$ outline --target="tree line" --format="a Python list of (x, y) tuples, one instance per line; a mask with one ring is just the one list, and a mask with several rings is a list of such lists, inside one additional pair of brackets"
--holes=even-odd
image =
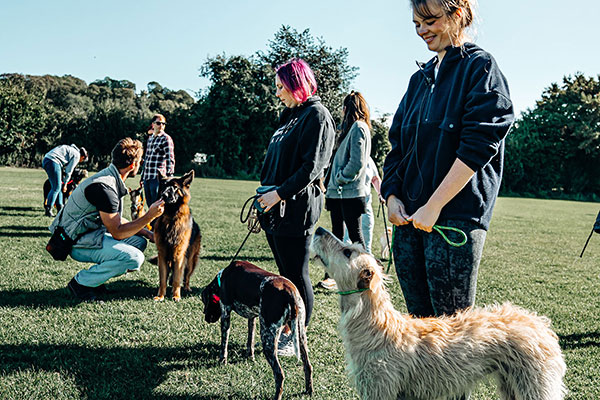
[[(294, 57), (304, 58), (314, 70), (319, 87), (318, 94), (337, 122), (341, 122), (341, 102), (350, 89), (359, 69), (348, 64), (347, 48), (333, 49), (320, 38), (314, 38), (308, 29), (300, 32), (288, 26), (282, 26), (268, 43), (267, 49), (248, 56), (217, 55), (208, 59), (200, 69), (200, 75), (211, 80), (208, 88), (195, 94), (196, 99), (183, 90), (173, 91), (153, 81), (138, 93), (133, 82), (108, 77), (89, 83), (72, 76), (35, 76), (15, 74), (0, 74), (0, 165), (39, 167), (44, 154), (56, 145), (74, 143), (87, 148), (90, 154), (88, 169), (100, 169), (109, 164), (111, 147), (126, 135), (144, 141), (152, 114), (161, 113), (167, 117), (167, 129), (175, 143), (177, 174), (195, 168), (197, 175), (225, 178), (257, 179), (270, 136), (277, 129), (278, 116), (283, 107), (275, 96), (274, 81), (276, 66)], [(600, 140), (600, 80), (578, 74), (564, 78), (561, 85), (554, 83), (544, 91), (533, 109), (529, 109), (518, 118), (506, 140), (506, 158), (502, 194), (581, 199), (596, 199), (600, 183), (598, 164)], [(390, 147), (387, 137), (386, 114), (372, 121), (372, 156), (380, 168)], [(198, 165), (193, 162), (195, 153), (207, 154), (206, 164)]]

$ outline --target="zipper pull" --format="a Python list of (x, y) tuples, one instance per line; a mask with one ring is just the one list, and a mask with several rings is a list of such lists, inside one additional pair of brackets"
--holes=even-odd
[(436, 84), (432, 84), (430, 93), (433, 93), (435, 85)]

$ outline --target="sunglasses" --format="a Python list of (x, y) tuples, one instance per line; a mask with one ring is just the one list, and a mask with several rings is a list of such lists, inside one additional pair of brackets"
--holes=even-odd
[(157, 121), (153, 122), (157, 125), (165, 125), (166, 127), (166, 122), (162, 122)]

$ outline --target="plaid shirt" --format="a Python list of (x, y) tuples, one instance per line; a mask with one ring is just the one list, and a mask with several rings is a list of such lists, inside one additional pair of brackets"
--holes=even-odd
[(162, 132), (157, 135), (151, 134), (148, 139), (141, 178), (144, 182), (151, 179), (156, 179), (159, 177), (158, 172), (162, 172), (166, 176), (172, 176), (174, 173), (175, 164), (174, 149), (174, 145), (170, 136), (164, 132)]

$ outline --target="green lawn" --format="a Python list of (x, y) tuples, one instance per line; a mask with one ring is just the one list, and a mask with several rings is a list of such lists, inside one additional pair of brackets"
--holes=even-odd
[[(203, 232), (203, 251), (192, 282), (193, 292), (177, 304), (171, 300), (159, 304), (152, 300), (159, 284), (156, 266), (145, 263), (140, 271), (109, 281), (108, 288), (113, 292), (104, 303), (78, 303), (66, 291), (66, 284), (85, 264), (73, 261), (55, 262), (45, 250), (50, 219), (43, 216), (41, 187), (46, 177), (44, 171), (0, 167), (0, 399), (241, 399), (270, 398), (275, 390), (271, 370), (259, 350), (255, 363), (244, 359), (246, 321), (236, 315), (232, 319), (229, 366), (218, 364), (220, 334), (219, 325), (204, 323), (199, 292), (231, 258), (248, 231), (239, 221), (240, 208), (257, 186), (257, 182), (197, 179), (192, 184), (192, 210)], [(510, 198), (500, 198), (497, 205), (485, 248), (478, 284), (477, 305), (509, 301), (550, 317), (561, 340), (568, 368), (566, 382), (570, 392), (567, 398), (587, 400), (600, 398), (600, 261), (600, 237), (594, 235), (583, 259), (578, 256), (594, 222), (599, 206), (591, 203)], [(337, 294), (316, 290), (312, 323), (308, 331), (310, 355), (314, 370), (314, 399), (357, 399), (345, 376), (343, 348), (336, 328), (339, 316)], [(269, 270), (277, 271), (266, 241), (262, 233), (251, 237), (239, 256)], [(293, 358), (281, 358), (287, 376), (283, 397), (305, 399), (301, 364)], [(490, 382), (483, 382), (472, 396), (473, 400), (497, 398)], [(402, 311), (405, 306), (395, 278), (390, 288), (395, 306)], [(383, 230), (383, 220), (378, 218), (374, 246), (376, 254), (381, 250), (377, 239)], [(321, 267), (311, 264), (311, 278), (315, 284), (322, 276)], [(321, 225), (329, 227), (329, 216), (324, 212)], [(149, 245), (146, 255), (156, 254), (154, 246)]]

